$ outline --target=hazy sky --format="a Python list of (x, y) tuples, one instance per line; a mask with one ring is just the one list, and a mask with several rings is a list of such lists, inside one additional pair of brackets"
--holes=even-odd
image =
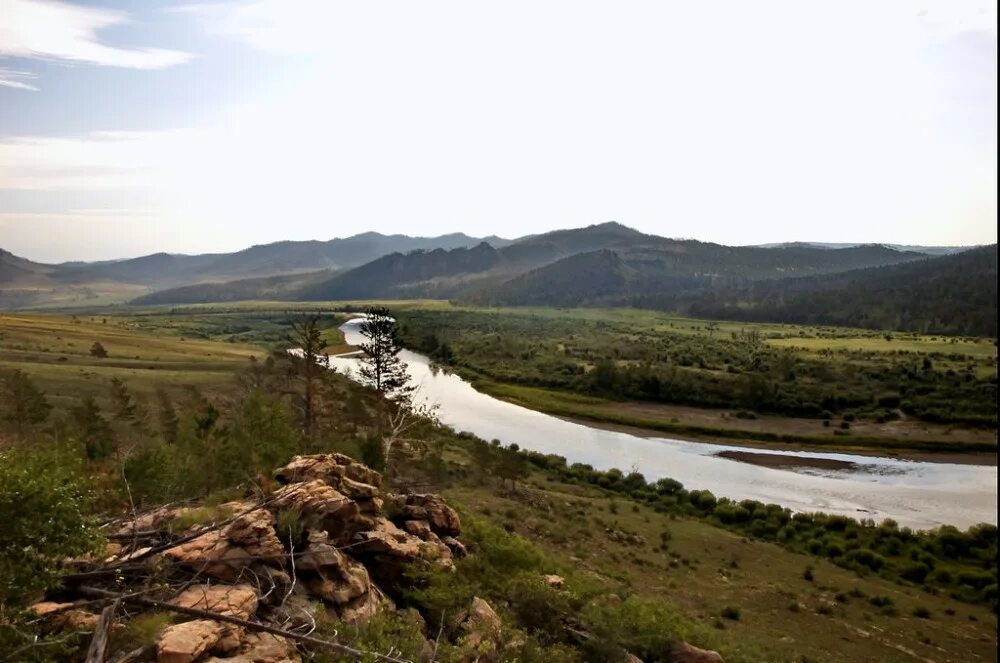
[(258, 0), (185, 5), (149, 0), (61, 3), (38, 0), (0, 0), (0, 247), (37, 260), (100, 259), (167, 251), (231, 250), (279, 239), (327, 239), (367, 230), (425, 235), (457, 231), (512, 236), (615, 220), (651, 233), (737, 244), (795, 240), (967, 244), (997, 241), (996, 2), (846, 1), (813, 2), (580, 0), (424, 1)]

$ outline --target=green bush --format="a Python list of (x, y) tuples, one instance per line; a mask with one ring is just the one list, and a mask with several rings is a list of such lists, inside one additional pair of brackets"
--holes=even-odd
[(0, 603), (19, 603), (30, 599), (58, 583), (60, 573), (57, 564), (62, 559), (97, 550), (101, 542), (98, 528), (92, 520), (85, 516), (84, 508), (91, 497), (87, 491), (77, 455), (52, 451), (26, 451), (18, 449), (0, 451), (0, 577)]

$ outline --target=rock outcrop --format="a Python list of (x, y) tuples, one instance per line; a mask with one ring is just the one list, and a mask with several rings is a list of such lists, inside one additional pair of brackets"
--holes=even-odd
[[(382, 475), (338, 453), (296, 457), (273, 474), (281, 487), (258, 501), (234, 501), (215, 509), (164, 506), (109, 528), (117, 543), (102, 554), (79, 563), (106, 565), (112, 579), (126, 562), (148, 574), (167, 568), (169, 581), (177, 589), (143, 594), (180, 608), (273, 625), (291, 634), (290, 629), (311, 630), (319, 620), (334, 618), (350, 623), (369, 621), (379, 609), (395, 609), (377, 582), (391, 593), (406, 564), (422, 561), (451, 568), (453, 556), (467, 552), (457, 537), (462, 529), (458, 514), (437, 495), (394, 495), (381, 491)], [(258, 631), (251, 626), (217, 621), (207, 615), (179, 612), (187, 618), (162, 629), (155, 641), (156, 663), (300, 663), (302, 658), (293, 639)], [(94, 629), (99, 615), (72, 607), (71, 603), (44, 602), (32, 608), (52, 628)], [(496, 643), (501, 624), (490, 606), (477, 598), (466, 617), (461, 632), (470, 643)], [(218, 521), (186, 525), (208, 517)], [(120, 591), (113, 582), (106, 591)]]

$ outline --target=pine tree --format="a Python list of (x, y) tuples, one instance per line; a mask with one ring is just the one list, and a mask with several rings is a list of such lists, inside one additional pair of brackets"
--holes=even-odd
[(298, 407), (302, 414), (303, 432), (307, 438), (312, 439), (315, 429), (317, 414), (317, 402), (324, 372), (329, 367), (329, 358), (324, 352), (326, 345), (319, 327), (320, 315), (310, 314), (291, 321), (292, 330), (287, 340), (301, 353), (292, 357), (297, 380), (303, 386), (295, 394)]
[(90, 460), (100, 460), (110, 455), (115, 450), (115, 442), (114, 433), (109, 423), (104, 417), (95, 399), (91, 396), (86, 396), (80, 404), (71, 409), (72, 420), (75, 427), (74, 433), (79, 441), (83, 442), (85, 453)]
[(390, 400), (407, 400), (413, 391), (406, 365), (399, 357), (402, 347), (399, 340), (395, 321), (384, 307), (371, 307), (366, 310), (366, 317), (360, 328), (360, 332), (367, 340), (358, 346), (364, 353), (359, 373), (362, 381), (375, 389)]
[(38, 389), (26, 374), (19, 370), (15, 370), (0, 376), (0, 418), (6, 426), (20, 436), (27, 434), (32, 428), (46, 420), (52, 408), (45, 398), (44, 392)]

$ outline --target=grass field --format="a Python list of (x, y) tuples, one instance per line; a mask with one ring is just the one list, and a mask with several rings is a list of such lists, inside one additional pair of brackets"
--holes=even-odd
[[(557, 483), (537, 474), (530, 479), (526, 493), (512, 494), (469, 483), (446, 490), (446, 497), (469, 512), (491, 519), (539, 544), (575, 572), (586, 573), (606, 583), (609, 593), (631, 593), (667, 599), (687, 615), (717, 629), (720, 641), (749, 661), (995, 661), (996, 619), (988, 608), (971, 605), (871, 576), (862, 577), (823, 560), (791, 552), (772, 544), (751, 540), (702, 522), (658, 514), (645, 506), (609, 496), (594, 488)], [(872, 605), (884, 602), (881, 597), (890, 598), (891, 607)], [(812, 569), (813, 581), (804, 578), (807, 567)]]
[[(262, 356), (264, 352), (262, 345), (183, 336), (182, 330), (159, 327), (127, 317), (26, 314), (0, 314), (0, 369), (21, 369), (31, 377), (57, 407), (75, 401), (84, 395), (105, 396), (112, 376), (125, 380), (137, 394), (150, 395), (157, 387), (174, 388), (190, 385), (209, 391), (232, 380), (233, 372), (246, 364), (251, 356)], [(104, 358), (93, 357), (89, 351), (95, 342), (100, 343), (109, 355)]]

